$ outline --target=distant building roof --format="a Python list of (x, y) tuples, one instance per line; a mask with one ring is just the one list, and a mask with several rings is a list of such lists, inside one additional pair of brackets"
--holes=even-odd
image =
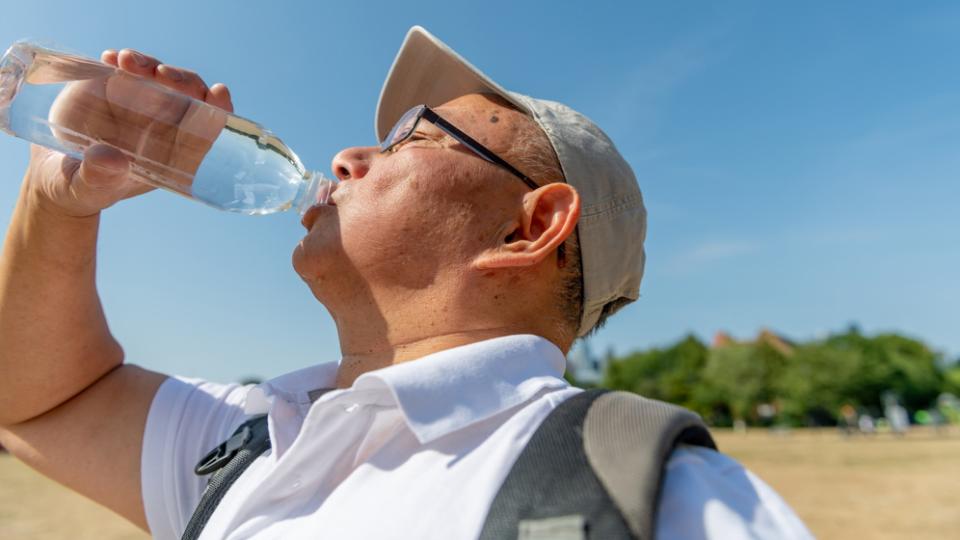
[(779, 335), (767, 328), (763, 328), (754, 340), (750, 341), (738, 341), (724, 331), (719, 331), (715, 334), (712, 345), (715, 349), (737, 344), (756, 344), (763, 343), (778, 351), (785, 356), (793, 356), (795, 345), (791, 340)]

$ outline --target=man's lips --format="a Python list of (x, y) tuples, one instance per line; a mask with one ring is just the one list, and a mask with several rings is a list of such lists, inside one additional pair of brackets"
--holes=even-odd
[(311, 230), (319, 215), (323, 210), (337, 206), (331, 198), (327, 204), (317, 204), (310, 207), (304, 214), (301, 220), (301, 224), (309, 231)]

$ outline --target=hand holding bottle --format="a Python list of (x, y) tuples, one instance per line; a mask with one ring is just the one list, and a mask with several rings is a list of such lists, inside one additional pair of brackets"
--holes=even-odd
[(91, 215), (121, 199), (149, 190), (128, 180), (165, 189), (222, 210), (255, 215), (269, 214), (294, 209), (302, 215), (311, 207), (326, 204), (337, 182), (304, 168), (298, 157), (285, 143), (260, 124), (233, 114), (228, 90), (221, 84), (209, 88), (196, 73), (161, 64), (158, 60), (129, 50), (105, 52), (100, 61), (49, 49), (26, 42), (15, 42), (0, 59), (0, 130), (56, 151), (60, 154), (35, 150), (29, 173), (40, 192), (73, 215)]
[[(156, 59), (125, 48), (120, 52), (109, 50), (102, 54), (101, 61), (109, 67), (92, 62), (87, 66), (39, 66), (28, 77), (40, 83), (54, 83), (57, 76), (70, 81), (50, 108), (50, 120), (55, 136), (83, 148), (88, 146), (82, 161), (38, 146), (33, 146), (26, 180), (30, 188), (67, 215), (82, 216), (94, 214), (120, 200), (141, 194), (154, 188), (131, 178), (127, 153), (141, 156), (138, 165), (147, 173), (181, 185), (171, 187), (189, 192), (193, 175), (225, 124), (228, 112), (232, 112), (232, 102), (226, 86), (219, 84), (208, 87), (197, 73), (162, 64)], [(143, 77), (175, 92), (161, 91), (136, 80), (132, 76)], [(213, 107), (198, 107), (194, 99)], [(70, 73), (79, 69), (87, 70), (84, 74)]]

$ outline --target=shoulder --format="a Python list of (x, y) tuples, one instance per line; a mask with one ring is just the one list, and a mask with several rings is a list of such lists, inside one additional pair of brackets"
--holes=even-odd
[(155, 396), (147, 419), (141, 455), (141, 486), (144, 509), (151, 534), (156, 538), (178, 538), (199, 499), (205, 484), (204, 480), (193, 473), (193, 468), (201, 456), (228, 437), (245, 418), (244, 401), (251, 387), (234, 384), (219, 384), (193, 379), (170, 377), (163, 383)]
[[(153, 400), (148, 417), (147, 432), (164, 432), (171, 429), (180, 430), (184, 422), (189, 423), (197, 422), (208, 423), (214, 418), (227, 425), (221, 426), (221, 430), (229, 430), (232, 423), (239, 423), (243, 416), (244, 403), (248, 392), (253, 387), (236, 384), (221, 384), (195, 379), (179, 377), (170, 377), (159, 388)], [(218, 438), (222, 433), (212, 433), (211, 438)], [(164, 433), (167, 437), (172, 434)]]
[(788, 538), (804, 539), (813, 537), (794, 512), (772, 488), (732, 458), (709, 448), (681, 445), (675, 449), (666, 465), (656, 527), (658, 536), (662, 538)]

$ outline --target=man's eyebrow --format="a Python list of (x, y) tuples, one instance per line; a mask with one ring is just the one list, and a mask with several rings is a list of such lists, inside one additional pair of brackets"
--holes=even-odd
[(436, 136), (438, 135), (443, 136), (447, 135), (445, 131), (432, 123), (431, 122), (421, 121), (417, 127), (415, 128), (414, 133), (418, 133), (424, 135)]
[(429, 122), (420, 122), (409, 136), (404, 140), (394, 146), (394, 148), (398, 149), (403, 146), (417, 136), (430, 141), (436, 142), (448, 135), (445, 132), (436, 126)]

